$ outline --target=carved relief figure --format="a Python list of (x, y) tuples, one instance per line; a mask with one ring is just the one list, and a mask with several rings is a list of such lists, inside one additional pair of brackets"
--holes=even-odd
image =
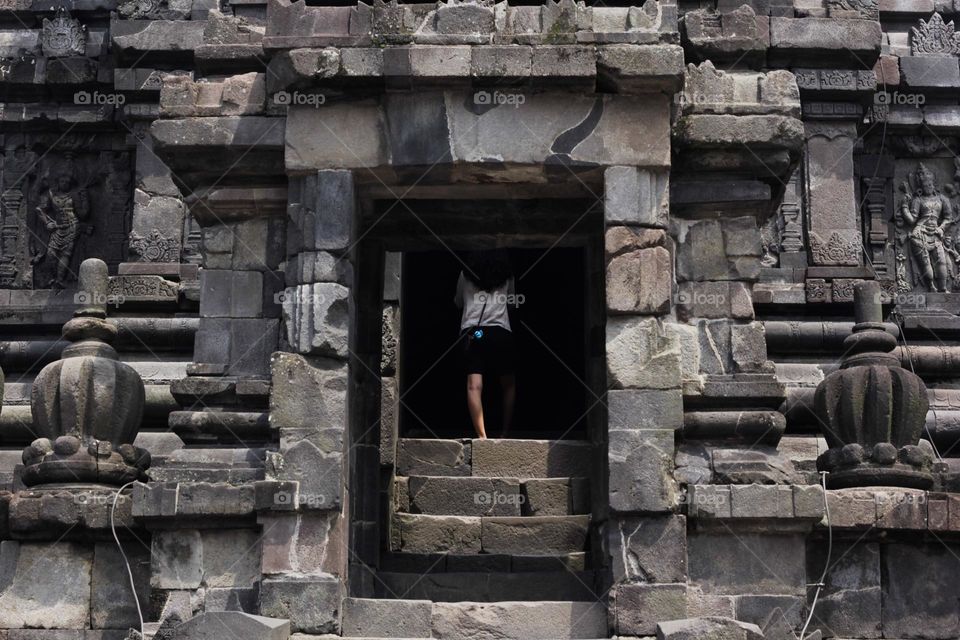
[(70, 13), (61, 5), (57, 10), (53, 19), (44, 19), (42, 24), (41, 41), (41, 47), (44, 55), (51, 58), (56, 57), (79, 56), (83, 55), (85, 51), (86, 41), (85, 29), (77, 19), (71, 18)]
[(82, 220), (86, 219), (89, 209), (87, 194), (85, 189), (72, 189), (73, 180), (69, 173), (62, 173), (57, 176), (55, 184), (42, 194), (36, 210), (37, 215), (50, 234), (47, 244), (33, 256), (32, 263), (37, 264), (46, 259), (53, 261), (56, 265), (55, 276), (45, 285), (54, 288), (64, 288), (70, 277), (70, 263), (79, 234)]
[(913, 175), (915, 179), (912, 186), (906, 181), (899, 187), (904, 195), (895, 219), (898, 230), (898, 243), (908, 242), (914, 262), (915, 272), (928, 290), (947, 292), (951, 291), (953, 265), (949, 258), (945, 236), (947, 229), (954, 221), (954, 210), (950, 199), (941, 193), (937, 186), (934, 174), (921, 163)]
[(26, 223), (27, 217), (27, 200), (26, 195), (30, 190), (30, 184), (35, 172), (35, 154), (21, 146), (12, 149), (8, 149), (3, 162), (2, 173), (2, 192), (0, 192), (0, 286), (20, 286), (29, 285), (32, 274), (25, 263), (26, 250), (25, 245), (28, 235)]

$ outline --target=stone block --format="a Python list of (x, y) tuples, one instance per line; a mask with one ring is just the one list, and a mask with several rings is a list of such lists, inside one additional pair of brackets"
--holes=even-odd
[(882, 34), (878, 22), (870, 20), (861, 20), (821, 18), (796, 18), (772, 17), (770, 21), (770, 46), (778, 55), (809, 56), (813, 51), (823, 56), (859, 58), (872, 62), (880, 52)]
[(338, 509), (342, 501), (344, 461), (342, 453), (325, 451), (312, 441), (304, 439), (298, 442), (285, 451), (279, 459), (279, 464), (272, 474), (276, 479), (283, 481), (290, 480), (299, 482), (298, 500), (300, 508), (323, 509)]
[(256, 318), (263, 314), (263, 274), (256, 271), (242, 271), (203, 269), (200, 273), (201, 296), (200, 303), (200, 316), (205, 317)]
[(665, 228), (669, 221), (669, 178), (666, 172), (653, 171), (627, 166), (613, 166), (606, 169), (604, 175), (604, 210), (607, 223), (647, 226)]
[(945, 542), (922, 544), (916, 541), (884, 545), (880, 551), (880, 565), (883, 578), (881, 620), (884, 637), (944, 639), (960, 637), (960, 618), (958, 618), (955, 595), (960, 587), (960, 573), (956, 569), (959, 549), (956, 544)]
[(519, 555), (551, 555), (583, 551), (585, 545), (589, 524), (589, 516), (540, 516), (536, 517), (482, 517), (482, 548), (485, 553)]
[(391, 638), (399, 637), (406, 638), (431, 638), (432, 602), (423, 600), (389, 600), (354, 598), (345, 598), (343, 606), (343, 618), (342, 633), (346, 637)]
[(596, 75), (596, 52), (594, 46), (568, 45), (543, 45), (532, 48), (531, 76), (548, 78), (565, 77), (592, 77)]
[(522, 511), (524, 516), (558, 516), (588, 513), (590, 509), (589, 494), (589, 481), (584, 478), (553, 478), (551, 479), (528, 479), (523, 481), (521, 486), (522, 496)]
[(90, 622), (91, 584), (93, 553), (92, 547), (70, 542), (43, 543), (3, 541), (0, 545), (0, 562), (3, 568), (4, 590), (0, 598), (0, 629), (32, 628), (37, 629), (88, 629)]
[(323, 428), (346, 429), (346, 406), (347, 368), (345, 364), (337, 361), (306, 358), (300, 355), (277, 352), (271, 358), (272, 384), (270, 398), (270, 416), (271, 426), (278, 429), (289, 428), (299, 428), (318, 429)]
[(304, 574), (339, 573), (341, 561), (345, 551), (341, 533), (341, 522), (337, 513), (302, 513), (292, 514), (260, 515), (260, 521), (263, 526), (262, 553), (262, 571), (266, 574), (293, 572)]
[(399, 440), (397, 452), (397, 474), (403, 476), (423, 475), (428, 476), (471, 476), (471, 444), (453, 440), (416, 439), (403, 438)]
[(393, 525), (399, 529), (400, 546), (398, 550), (409, 553), (479, 553), (481, 549), (481, 519), (476, 517), (419, 515), (407, 514), (395, 514)]
[(762, 252), (759, 230), (753, 217), (739, 217), (721, 220), (684, 221), (679, 227), (677, 255), (677, 277), (679, 281), (754, 280), (758, 277)]
[(203, 546), (200, 532), (196, 530), (179, 530), (175, 531), (157, 531), (152, 538), (151, 561), (151, 587), (158, 589), (195, 589), (201, 586), (203, 574)]
[(616, 623), (616, 633), (623, 636), (631, 636), (650, 635), (656, 632), (658, 622), (685, 618), (687, 614), (687, 589), (685, 584), (621, 584), (616, 587), (615, 599)]
[(471, 70), (471, 75), (476, 78), (524, 78), (530, 76), (532, 61), (532, 48), (528, 46), (505, 45), (501, 46), (494, 45), (490, 46), (474, 47), (472, 51)]
[(611, 429), (680, 429), (683, 423), (683, 401), (680, 389), (657, 390), (613, 389), (607, 392), (608, 421)]
[[(95, 543), (91, 581), (90, 620), (92, 629), (124, 629), (139, 626), (139, 618), (125, 563), (115, 544), (111, 542)], [(149, 551), (138, 545), (123, 545), (137, 586), (137, 594), (141, 603), (147, 602), (150, 595), (150, 572), (151, 560)]]
[(292, 222), (301, 235), (303, 247), (309, 250), (340, 250), (349, 246), (351, 229), (354, 217), (355, 199), (353, 175), (351, 171), (322, 170), (303, 178), (301, 206), (292, 217)]
[(657, 640), (763, 640), (764, 634), (756, 624), (747, 623), (728, 618), (716, 617), (697, 618), (668, 621), (657, 624), (656, 631)]
[(591, 468), (591, 448), (589, 443), (566, 440), (521, 440), (517, 439), (501, 440), (472, 440), (472, 472), (473, 476), (525, 478), (589, 477)]
[(203, 548), (202, 560), (204, 585), (208, 587), (221, 588), (251, 588), (260, 580), (261, 554), (261, 537), (259, 532), (251, 529), (234, 529), (230, 530), (204, 530), (200, 531)]
[(661, 315), (670, 311), (672, 258), (670, 254), (664, 247), (654, 247), (621, 254), (609, 260), (606, 269), (606, 299), (608, 312), (616, 313), (643, 314), (656, 314)]
[(757, 484), (749, 484), (741, 486), (734, 485), (730, 486), (731, 504), (731, 518), (776, 519), (788, 519), (793, 517), (793, 494), (790, 486), (769, 486)]
[(742, 282), (681, 282), (677, 299), (677, 312), (680, 319), (687, 320), (695, 318), (718, 319), (730, 318), (752, 320), (754, 316), (753, 303), (749, 286)]
[(204, 589), (204, 608), (206, 612), (225, 611), (235, 611), (253, 614), (259, 610), (259, 586), (248, 588), (220, 588), (216, 587)]
[(743, 325), (731, 325), (731, 354), (737, 372), (743, 373), (772, 372), (774, 366), (768, 360), (765, 333), (762, 323), (753, 322)]
[[(748, 447), (717, 447), (711, 451), (714, 481), (721, 484), (748, 485), (755, 483), (764, 484), (794, 484), (798, 479), (793, 463), (778, 452), (774, 446), (755, 445)], [(771, 422), (769, 429), (780, 429), (784, 425)], [(782, 499), (786, 508), (787, 502), (790, 502), (790, 495), (785, 495)]]
[(229, 612), (205, 612), (178, 625), (173, 629), (171, 640), (220, 640), (226, 637), (242, 638), (246, 640), (287, 640), (290, 636), (291, 625), (288, 620), (273, 619), (230, 610)]
[(613, 565), (614, 582), (677, 583), (686, 581), (687, 567), (686, 517), (678, 515), (628, 518), (611, 519), (608, 524), (608, 542)]
[(352, 278), (351, 274), (352, 270), (350, 262), (346, 256), (337, 256), (329, 252), (321, 251), (306, 251), (289, 258), (285, 265), (285, 280), (287, 285), (309, 284), (317, 282), (334, 282), (344, 285), (349, 284)]
[(289, 576), (269, 577), (262, 580), (260, 611), (261, 615), (276, 618), (290, 620), (290, 631), (310, 634), (321, 634), (330, 633), (339, 635), (343, 589), (340, 580), (332, 576)]
[(680, 387), (680, 343), (678, 337), (666, 331), (658, 320), (651, 318), (622, 317), (608, 319), (606, 329), (606, 345), (608, 380), (612, 387), (617, 389), (630, 388), (667, 389)]
[(613, 511), (623, 513), (660, 513), (673, 511), (678, 506), (678, 488), (672, 474), (674, 465), (674, 430), (610, 430), (609, 435), (609, 447), (608, 456), (610, 473), (609, 490), (609, 504)]
[(439, 603), (434, 603), (432, 624), (434, 637), (441, 638), (522, 638), (529, 640), (540, 640), (564, 638), (599, 638), (607, 636), (607, 616), (604, 604), (596, 602), (502, 602), (480, 603)]
[(900, 74), (903, 85), (908, 88), (921, 90), (928, 89), (954, 89), (960, 87), (960, 64), (955, 56), (911, 56), (899, 58)]
[[(811, 631), (819, 629), (827, 636), (866, 638), (876, 638), (883, 637), (881, 625), (881, 550), (878, 544), (861, 540), (857, 543), (835, 542), (831, 563), (810, 627)], [(807, 572), (809, 576), (820, 576), (827, 561), (825, 547), (822, 541), (810, 541), (807, 546)]]
[(438, 477), (413, 476), (408, 479), (409, 506), (412, 513), (440, 515), (478, 516), (520, 516), (522, 500), (519, 482), (515, 479)]
[(688, 550), (690, 583), (701, 588), (706, 593), (721, 595), (763, 594), (802, 595), (806, 592), (805, 542), (802, 534), (739, 533), (735, 535), (724, 532), (698, 532), (688, 537)]
[(283, 295), (282, 310), (287, 330), (286, 338), (291, 347), (300, 353), (346, 359), (349, 352), (348, 338), (350, 313), (349, 304), (349, 289), (337, 283), (322, 282), (286, 288)]
[(668, 245), (666, 232), (661, 229), (621, 225), (607, 227), (605, 231), (605, 252), (608, 259), (630, 251)]

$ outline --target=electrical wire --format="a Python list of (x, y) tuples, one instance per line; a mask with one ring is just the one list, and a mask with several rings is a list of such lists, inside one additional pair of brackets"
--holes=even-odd
[(833, 544), (832, 527), (827, 496), (826, 480), (827, 472), (821, 472), (821, 482), (823, 489), (823, 496), (826, 521), (828, 532), (828, 544), (827, 555), (823, 571), (817, 584), (813, 600), (811, 604), (810, 611), (799, 636), (799, 640), (805, 640), (807, 629), (813, 618), (821, 590), (825, 587), (825, 581), (830, 568)]
[(120, 487), (115, 494), (110, 514), (110, 522), (112, 534), (126, 567), (129, 579), (131, 589), (137, 610), (140, 623), (140, 632), (141, 638), (145, 638), (145, 628), (143, 614), (137, 591), (135, 582), (131, 566), (118, 537), (115, 524), (115, 512), (118, 501), (121, 494), (126, 488), (138, 484), (143, 484), (139, 481), (132, 481)]

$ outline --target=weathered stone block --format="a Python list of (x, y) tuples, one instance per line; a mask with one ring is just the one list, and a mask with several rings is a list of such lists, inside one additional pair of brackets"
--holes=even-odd
[(233, 611), (224, 612), (206, 612), (178, 625), (173, 629), (171, 640), (219, 640), (225, 637), (243, 638), (247, 640), (287, 640), (290, 634), (291, 626), (289, 621), (269, 618)]
[[(819, 629), (827, 636), (870, 638), (883, 637), (881, 625), (881, 553), (879, 544), (861, 541), (854, 544), (835, 542), (834, 550), (824, 589), (820, 594), (810, 629)], [(827, 561), (826, 550), (821, 541), (811, 541), (807, 546), (807, 575), (820, 576)]]
[(201, 530), (201, 539), (203, 546), (202, 564), (203, 570), (203, 583), (208, 587), (233, 588), (251, 588), (259, 581), (261, 562), (261, 537), (259, 532), (251, 529), (234, 529), (232, 530)]
[(262, 572), (266, 574), (277, 574), (289, 572), (304, 574), (315, 574), (324, 573), (339, 574), (342, 570), (340, 564), (346, 552), (341, 534), (342, 523), (338, 513), (303, 513), (293, 514), (260, 515), (259, 520), (263, 526), (262, 553)]
[(522, 499), (520, 493), (519, 482), (515, 479), (470, 478), (444, 477), (423, 477), (415, 476), (409, 478), (408, 485), (410, 511), (415, 513), (441, 515), (486, 516), (497, 515), (501, 516), (520, 515)]
[(960, 637), (960, 619), (957, 612), (955, 595), (960, 587), (960, 572), (956, 571), (958, 550), (957, 545), (938, 543), (923, 545), (912, 543), (883, 545), (881, 550), (882, 600), (881, 619), (884, 637), (919, 637), (941, 639)]
[(658, 320), (651, 318), (624, 318), (608, 318), (606, 330), (607, 340), (606, 344), (608, 379), (613, 388), (641, 388), (664, 389), (680, 387), (680, 344), (678, 338), (666, 331)]
[(349, 354), (348, 335), (350, 311), (349, 306), (349, 289), (339, 284), (323, 282), (319, 283), (288, 287), (283, 294), (282, 308), (287, 330), (287, 342), (300, 353), (340, 358), (345, 360)]
[(398, 528), (400, 536), (400, 551), (412, 553), (478, 553), (481, 549), (481, 518), (475, 517), (418, 515), (405, 514), (394, 514), (394, 526)]
[(309, 359), (299, 355), (277, 352), (271, 358), (272, 384), (270, 398), (270, 415), (271, 425), (276, 428), (346, 428), (346, 406), (347, 366), (340, 362), (322, 359)]
[(423, 475), (428, 476), (471, 476), (471, 443), (449, 440), (417, 439), (404, 438), (399, 440), (397, 454), (397, 474), (403, 476)]
[(764, 636), (761, 630), (757, 625), (738, 621), (733, 619), (717, 617), (706, 617), (662, 622), (656, 627), (657, 640), (763, 640)]
[(608, 526), (608, 542), (613, 565), (614, 582), (677, 583), (686, 581), (687, 564), (686, 518), (682, 516), (652, 516), (654, 517), (610, 519)]
[[(91, 581), (90, 620), (92, 629), (124, 629), (139, 626), (139, 618), (124, 561), (114, 542), (95, 543)], [(151, 560), (149, 551), (138, 545), (124, 545), (125, 550), (137, 587), (137, 594), (141, 603), (146, 602), (150, 594), (150, 572)]]
[(343, 589), (340, 580), (333, 576), (323, 577), (284, 576), (273, 578), (266, 578), (262, 581), (260, 615), (289, 620), (292, 631), (310, 634), (340, 633), (340, 611)]
[(590, 506), (589, 481), (584, 478), (555, 478), (551, 479), (529, 479), (522, 481), (521, 489), (522, 493), (522, 511), (524, 516), (557, 516), (588, 513)]
[(423, 600), (389, 600), (354, 598), (345, 598), (343, 608), (343, 635), (352, 637), (387, 638), (395, 637), (412, 638), (430, 638), (431, 632), (432, 602)]
[(955, 56), (910, 56), (899, 58), (900, 73), (903, 84), (912, 89), (937, 89), (956, 88), (960, 87), (960, 66)]
[(685, 584), (623, 584), (616, 587), (615, 603), (616, 611), (616, 632), (621, 635), (634, 636), (652, 634), (656, 632), (658, 622), (685, 618), (687, 614), (687, 589)]
[(762, 252), (759, 230), (753, 217), (741, 217), (723, 220), (706, 220), (680, 223), (677, 238), (677, 278), (682, 281), (727, 280), (753, 280), (758, 277)]
[(806, 568), (804, 558), (804, 536), (799, 534), (780, 534), (740, 533), (736, 534), (699, 532), (688, 537), (688, 551), (690, 583), (699, 587), (706, 593), (725, 595), (758, 594), (776, 594), (805, 595)]
[(661, 246), (621, 254), (609, 260), (606, 272), (606, 298), (608, 311), (615, 313), (648, 314), (665, 314), (670, 310), (672, 260), (669, 252)]
[(673, 477), (674, 445), (675, 432), (671, 430), (610, 430), (609, 435), (609, 447), (608, 456), (610, 473), (609, 494), (610, 507), (613, 511), (623, 513), (649, 513), (668, 512), (677, 508), (677, 486)]
[(151, 579), (151, 587), (159, 589), (195, 589), (201, 586), (203, 574), (203, 547), (200, 532), (196, 530), (157, 531), (152, 538), (151, 556), (152, 560)]
[(721, 319), (731, 318), (740, 319), (754, 319), (753, 303), (750, 289), (744, 282), (682, 282), (679, 287), (679, 293), (677, 299), (677, 312), (680, 319), (688, 320), (694, 318)]
[(69, 542), (35, 543), (4, 541), (0, 545), (0, 563), (4, 568), (4, 590), (0, 598), (0, 629), (32, 628), (37, 629), (88, 629), (90, 622), (91, 582), (93, 552), (91, 547)]
[(605, 218), (608, 223), (628, 224), (666, 228), (669, 221), (669, 178), (666, 172), (653, 172), (635, 167), (620, 166), (606, 168), (604, 175), (604, 206)]
[(201, 288), (200, 313), (202, 317), (257, 318), (263, 314), (263, 299), (261, 294), (263, 287), (263, 275), (256, 271), (242, 271), (203, 269), (200, 273)]
[(541, 516), (537, 517), (482, 517), (482, 547), (484, 552), (517, 555), (550, 555), (577, 552), (584, 550), (589, 522), (589, 516)]
[(611, 429), (679, 429), (683, 422), (683, 402), (681, 390), (642, 390), (626, 389), (624, 390), (610, 390), (607, 394), (608, 420)]
[(591, 448), (589, 444), (584, 442), (564, 440), (520, 440), (516, 439), (500, 440), (472, 440), (472, 472), (474, 476), (492, 477), (535, 478), (570, 477), (589, 477), (591, 467), (590, 454)]
[(533, 602), (445, 603), (434, 603), (432, 624), (434, 636), (440, 638), (523, 638), (531, 640), (539, 640), (563, 638), (599, 638), (607, 635), (607, 617), (604, 605), (594, 602)]

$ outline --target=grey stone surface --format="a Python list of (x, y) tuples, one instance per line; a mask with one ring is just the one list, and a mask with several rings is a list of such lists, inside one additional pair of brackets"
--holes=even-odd
[(757, 625), (728, 618), (716, 617), (706, 617), (668, 621), (659, 623), (656, 630), (657, 640), (763, 640), (764, 636), (761, 630)]
[(614, 223), (660, 227), (666, 227), (669, 220), (669, 181), (667, 173), (653, 172), (634, 167), (616, 166), (606, 169), (604, 176), (604, 210), (607, 223)]
[(688, 537), (688, 550), (690, 583), (699, 587), (706, 593), (721, 595), (760, 594), (801, 595), (805, 593), (806, 572), (803, 535), (797, 534), (732, 533), (728, 531), (715, 533), (699, 532)]
[(465, 640), (469, 638), (495, 638), (520, 637), (532, 640), (550, 639), (604, 637), (607, 633), (607, 615), (601, 603), (583, 602), (546, 602), (540, 603), (509, 602), (505, 603), (436, 603), (433, 610), (433, 637), (449, 640)]
[(431, 601), (415, 600), (384, 600), (357, 598), (345, 598), (343, 608), (343, 621), (342, 632), (345, 637), (368, 637), (389, 638), (393, 637), (412, 638), (430, 638), (432, 625), (432, 605)]
[(453, 477), (423, 477), (415, 476), (409, 478), (408, 483), (410, 510), (415, 513), (442, 515), (482, 516), (495, 515), (505, 516), (520, 515), (522, 501), (519, 482), (515, 479), (461, 478)]
[(162, 589), (194, 589), (200, 587), (203, 575), (203, 546), (200, 532), (196, 530), (161, 531), (152, 537), (152, 551), (151, 587)]
[(0, 597), (0, 629), (87, 629), (90, 623), (91, 579), (94, 558), (92, 548), (71, 542), (45, 543), (25, 542), (21, 543), (7, 540), (0, 544), (0, 560), (4, 568), (5, 588)]
[(343, 595), (343, 585), (337, 577), (320, 575), (311, 576), (295, 575), (264, 578), (261, 585), (260, 614), (267, 617), (290, 620), (290, 631), (312, 634), (338, 633), (340, 629), (341, 611), (341, 602)]
[(412, 553), (452, 552), (457, 553), (478, 553), (481, 549), (481, 519), (478, 517), (395, 514), (394, 525), (399, 531), (400, 550)]
[(346, 359), (349, 353), (348, 336), (349, 312), (349, 289), (339, 284), (322, 282), (293, 287), (289, 287), (283, 292), (282, 305), (283, 315), (286, 327), (286, 337), (289, 344), (300, 353)]
[(612, 561), (614, 580), (618, 582), (681, 583), (687, 580), (687, 542), (686, 517), (677, 515), (671, 516), (611, 519), (607, 526), (608, 544)]
[(290, 621), (281, 620), (252, 615), (240, 612), (206, 612), (182, 623), (173, 629), (172, 640), (212, 640), (227, 637), (235, 637), (253, 640), (287, 640), (290, 636)]
[(523, 515), (531, 515), (556, 516), (588, 513), (590, 509), (590, 488), (588, 478), (553, 478), (551, 479), (527, 479), (521, 483), (522, 507)]
[(589, 477), (591, 447), (588, 443), (577, 441), (561, 441), (504, 439), (500, 439), (472, 440), (472, 475), (477, 476), (528, 478), (570, 477)]
[[(900, 544), (886, 545), (881, 549), (880, 568), (883, 578), (881, 616), (884, 637), (916, 637), (919, 631), (928, 638), (950, 638), (960, 634), (960, 626), (954, 600), (951, 595), (955, 592), (959, 574), (956, 570), (956, 545), (936, 543), (932, 545)], [(864, 611), (875, 613), (875, 598), (870, 598), (862, 604), (871, 607)]]
[(528, 517), (486, 517), (481, 519), (482, 533), (482, 547), (484, 552), (523, 555), (551, 555), (583, 551), (586, 540), (589, 521), (589, 516), (532, 516)]
[(673, 511), (678, 505), (678, 487), (673, 476), (674, 458), (674, 430), (610, 430), (609, 435), (608, 463), (610, 468), (609, 503), (613, 511), (623, 513), (659, 513)]
[(621, 635), (628, 636), (650, 635), (657, 631), (658, 622), (685, 618), (687, 614), (687, 589), (685, 584), (621, 584), (616, 587), (616, 632)]
[[(95, 543), (91, 579), (90, 620), (92, 629), (118, 629), (139, 626), (139, 619), (125, 564), (114, 542)], [(149, 597), (151, 556), (148, 549), (137, 546), (125, 545), (124, 549), (137, 586), (137, 596), (141, 602), (146, 602)]]
[(346, 428), (346, 391), (347, 387), (346, 366), (340, 362), (324, 359), (311, 359), (299, 355), (284, 353), (275, 353), (271, 360), (271, 371), (273, 378), (270, 399), (270, 415), (271, 425), (276, 428), (304, 428), (315, 429), (321, 425), (331, 428)]
[(668, 276), (672, 268), (672, 260), (668, 251), (660, 246), (621, 254), (609, 260), (606, 273), (608, 311), (614, 313), (653, 314), (662, 315), (670, 310), (671, 280)]
[(397, 458), (397, 474), (404, 476), (422, 475), (431, 476), (471, 476), (471, 444), (458, 441), (402, 438), (398, 441)]
[(606, 329), (607, 341), (607, 368), (609, 383), (615, 388), (641, 388), (664, 389), (680, 387), (680, 346), (679, 339), (667, 331), (658, 320), (650, 318), (624, 318), (609, 318)]
[(627, 389), (623, 390), (610, 390), (607, 394), (608, 421), (612, 429), (679, 429), (683, 422), (683, 402), (680, 390), (642, 390)]

